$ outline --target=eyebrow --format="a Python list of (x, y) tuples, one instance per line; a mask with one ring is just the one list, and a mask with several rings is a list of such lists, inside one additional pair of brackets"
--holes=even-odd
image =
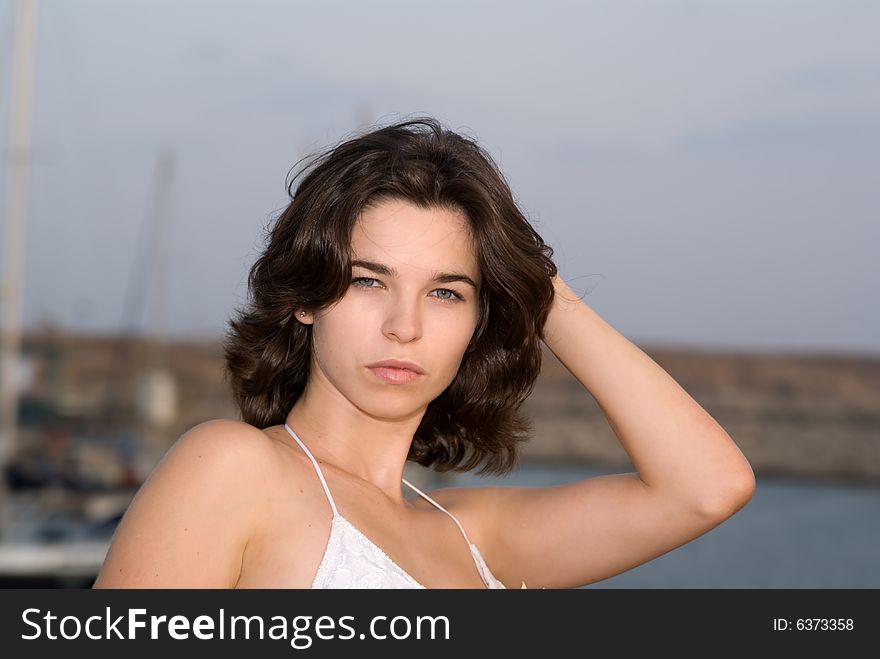
[[(351, 262), (352, 268), (358, 266), (379, 274), (396, 278), (398, 274), (397, 270), (384, 264), (365, 260), (358, 259)], [(468, 284), (476, 290), (477, 286), (473, 280), (465, 274), (452, 272), (435, 272), (432, 279), (433, 282), (444, 283), (448, 283), (458, 281)]]

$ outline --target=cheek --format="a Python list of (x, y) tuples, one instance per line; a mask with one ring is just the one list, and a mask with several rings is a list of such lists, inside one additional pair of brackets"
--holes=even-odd
[(460, 318), (456, 321), (448, 323), (436, 332), (430, 342), (438, 359), (438, 363), (442, 363), (449, 370), (447, 374), (450, 378), (454, 376), (458, 369), (473, 336), (476, 325)]
[(313, 358), (327, 370), (333, 370), (334, 363), (343, 357), (344, 353), (348, 352), (354, 345), (353, 339), (357, 338), (357, 334), (348, 330), (346, 325), (338, 315), (327, 315), (314, 323), (312, 329), (312, 344)]
[(448, 325), (446, 331), (452, 342), (464, 352), (479, 325), (479, 312), (469, 312), (461, 315)]

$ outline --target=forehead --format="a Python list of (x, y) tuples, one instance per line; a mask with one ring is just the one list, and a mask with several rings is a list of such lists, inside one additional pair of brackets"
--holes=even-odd
[(383, 262), (403, 272), (432, 272), (442, 270), (455, 270), (464, 272), (476, 280), (479, 276), (479, 269), (468, 222), (464, 216), (453, 210), (436, 207), (424, 209), (402, 200), (387, 200), (365, 210), (355, 224), (351, 238), (352, 258)]

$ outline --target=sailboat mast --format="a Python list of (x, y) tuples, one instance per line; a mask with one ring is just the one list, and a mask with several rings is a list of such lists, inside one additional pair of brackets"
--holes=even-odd
[[(11, 97), (9, 155), (7, 164), (6, 225), (4, 244), (4, 272), (0, 294), (0, 419), (0, 515), (7, 516), (8, 504), (4, 473), (15, 447), (19, 397), (20, 355), (22, 339), (23, 289), (27, 206), (29, 189), (33, 92), (36, 34), (36, 0), (18, 0), (14, 30), (14, 47), (12, 67), (12, 92)], [(0, 519), (0, 534), (3, 530), (5, 519)]]

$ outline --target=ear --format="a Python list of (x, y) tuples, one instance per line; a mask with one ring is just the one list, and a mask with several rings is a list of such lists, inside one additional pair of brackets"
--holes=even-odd
[(313, 324), (314, 320), (313, 314), (309, 311), (304, 309), (297, 309), (295, 312), (295, 319), (303, 324), (308, 325)]

